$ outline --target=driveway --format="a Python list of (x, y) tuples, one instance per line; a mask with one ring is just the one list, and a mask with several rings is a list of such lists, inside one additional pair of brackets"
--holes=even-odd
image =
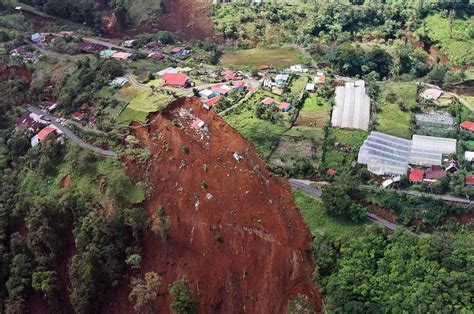
[(108, 157), (117, 158), (118, 154), (114, 152), (109, 150), (105, 150), (98, 147), (96, 147), (85, 142), (81, 139), (72, 131), (68, 128), (55, 121), (57, 118), (44, 111), (39, 108), (30, 105), (26, 105), (26, 109), (31, 112), (39, 115), (43, 115), (45, 118), (50, 119), (50, 123), (58, 129), (69, 139), (77, 144), (81, 147), (92, 151), (98, 154)]

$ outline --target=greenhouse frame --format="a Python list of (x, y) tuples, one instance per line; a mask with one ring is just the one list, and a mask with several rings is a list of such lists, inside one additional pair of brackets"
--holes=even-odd
[(424, 166), (441, 165), (443, 155), (454, 153), (456, 152), (456, 140), (444, 138), (414, 135), (412, 141), (374, 131), (367, 137), (359, 151), (358, 160), (359, 164), (366, 164), (369, 171), (377, 175), (383, 175), (387, 174), (394, 175), (402, 175), (407, 172), (409, 164)]

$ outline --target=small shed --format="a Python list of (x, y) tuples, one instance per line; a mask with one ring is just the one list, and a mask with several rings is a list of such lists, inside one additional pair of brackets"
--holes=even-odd
[(420, 95), (420, 97), (426, 100), (436, 100), (441, 96), (443, 92), (441, 90), (433, 88), (431, 88), (424, 90)]
[(199, 94), (200, 97), (207, 99), (213, 98), (215, 96), (214, 92), (208, 89), (206, 89), (199, 92)]
[(313, 83), (310, 83), (306, 84), (306, 91), (309, 92), (313, 92), (315, 89), (315, 84)]
[(204, 102), (203, 107), (209, 110), (223, 98), (221, 96), (217, 96), (207, 100)]
[(474, 186), (474, 176), (472, 175), (466, 175), (465, 178), (465, 185), (468, 186)]
[(287, 102), (283, 102), (278, 105), (278, 109), (283, 112), (288, 112), (291, 108), (291, 104)]
[(123, 61), (128, 61), (132, 59), (132, 55), (131, 53), (123, 52), (118, 52), (114, 54), (113, 53), (112, 58)]
[(119, 51), (111, 49), (108, 49), (100, 51), (100, 56), (104, 58), (109, 58), (111, 57)]
[(205, 124), (204, 123), (201, 119), (197, 118), (192, 124), (192, 127), (197, 130), (201, 129)]
[(274, 104), (276, 102), (275, 99), (271, 98), (272, 97), (269, 97), (265, 98), (262, 102), (262, 104), (269, 106)]
[(474, 121), (465, 121), (461, 123), (460, 126), (462, 128), (469, 131), (474, 132)]

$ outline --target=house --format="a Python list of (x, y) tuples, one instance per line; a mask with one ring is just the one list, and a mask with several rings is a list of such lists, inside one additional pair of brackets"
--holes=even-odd
[(241, 81), (237, 82), (234, 85), (235, 89), (240, 92), (243, 91), (247, 90), (246, 89), (245, 83)]
[(315, 89), (315, 84), (313, 83), (310, 83), (306, 84), (306, 91), (309, 92), (313, 92)]
[(290, 72), (295, 73), (304, 73), (308, 72), (308, 69), (306, 68), (302, 65), (293, 65), (291, 66), (290, 67)]
[(420, 97), (426, 100), (436, 100), (441, 96), (443, 92), (441, 90), (433, 88), (431, 88), (424, 90), (420, 95)]
[(205, 125), (203, 121), (201, 119), (197, 118), (192, 124), (192, 127), (197, 130), (199, 130)]
[(215, 96), (214, 92), (208, 89), (204, 90), (203, 90), (199, 92), (199, 96), (203, 98), (208, 99), (213, 98)]
[(451, 159), (447, 161), (445, 165), (447, 167), (445, 167), (447, 172), (455, 173), (456, 172), (459, 170), (459, 167), (456, 161), (452, 159)]
[(24, 114), (17, 118), (16, 123), (16, 127), (23, 127), (28, 129), (32, 131), (35, 131), (38, 127), (38, 125), (36, 121), (28, 114)]
[(165, 86), (170, 86), (174, 87), (183, 88), (188, 87), (192, 85), (192, 81), (191, 80), (186, 74), (182, 73), (165, 73), (163, 76)]
[(333, 176), (334, 175), (338, 172), (337, 171), (333, 169), (328, 169), (327, 171), (327, 175)]
[(318, 71), (316, 77), (314, 79), (315, 84), (316, 84), (320, 85), (325, 84), (326, 80), (326, 77), (322, 71)]
[(474, 121), (465, 121), (461, 123), (460, 126), (462, 128), (469, 131), (474, 132)]
[(224, 70), (221, 74), (225, 79), (230, 80), (242, 80), (243, 78), (242, 74), (240, 72), (236, 72), (231, 70)]
[(121, 45), (123, 47), (129, 48), (133, 48), (135, 44), (138, 41), (131, 39), (133, 40), (127, 40), (122, 42)]
[(289, 78), (289, 75), (287, 74), (278, 74), (275, 79), (276, 84), (281, 87), (288, 83)]
[(465, 184), (466, 186), (470, 186), (473, 187), (474, 185), (474, 176), (472, 175), (466, 175), (465, 178)]
[(118, 52), (114, 54), (111, 57), (118, 60), (125, 61), (130, 61), (132, 59), (132, 55), (131, 53), (123, 52)]
[(474, 162), (474, 151), (466, 151), (465, 154), (465, 160), (466, 160), (472, 163)]
[(183, 48), (176, 47), (171, 50), (171, 52), (172, 54), (180, 56), (185, 56), (189, 54), (190, 52), (191, 51)]
[(273, 66), (271, 65), (262, 65), (264, 64), (258, 66), (258, 70), (262, 70), (261, 71), (273, 69)]
[(291, 104), (287, 102), (283, 102), (278, 105), (278, 109), (283, 112), (288, 112), (291, 108)]
[(129, 84), (129, 80), (125, 77), (116, 77), (115, 79), (111, 81), (109, 85), (112, 87), (116, 88), (120, 88), (124, 86)]
[(31, 144), (33, 147), (37, 145), (40, 141), (41, 142), (45, 141), (46, 138), (51, 135), (57, 136), (58, 135), (63, 132), (58, 130), (55, 126), (51, 124), (43, 129), (31, 139)]
[(148, 49), (153, 50), (157, 50), (162, 47), (162, 44), (160, 42), (156, 41), (152, 41), (148, 43), (147, 43), (145, 47)]
[(273, 105), (276, 101), (276, 100), (270, 97), (265, 98), (262, 102), (262, 104), (269, 106)]
[(179, 73), (179, 69), (174, 67), (169, 67), (167, 68), (166, 68), (156, 73), (157, 76), (163, 76), (168, 73)]
[(232, 87), (228, 85), (222, 84), (218, 84), (220, 85), (216, 85), (211, 88), (214, 93), (218, 96), (227, 96), (228, 94), (232, 89)]
[(35, 33), (31, 35), (31, 41), (34, 43), (40, 43), (45, 41), (45, 34), (43, 33)]
[(444, 177), (446, 177), (446, 172), (442, 170), (440, 166), (438, 165), (433, 165), (430, 170), (427, 171), (426, 174), (425, 178), (429, 180), (433, 180), (435, 181)]
[(409, 182), (414, 183), (421, 183), (423, 182), (424, 174), (424, 170), (420, 169), (411, 169), (409, 177)]
[(119, 51), (111, 49), (106, 49), (101, 51), (100, 51), (99, 55), (101, 56), (99, 57), (105, 58), (109, 58), (111, 57)]
[(80, 121), (84, 120), (84, 119), (87, 114), (88, 110), (86, 109), (80, 109), (72, 114), (72, 119), (80, 122)]
[(204, 107), (205, 108), (209, 110), (211, 109), (211, 107), (218, 103), (222, 98), (221, 96), (216, 96), (218, 97), (214, 97), (210, 99), (208, 99), (206, 100), (203, 105)]
[(154, 53), (150, 53), (148, 56), (148, 58), (152, 59), (156, 61), (162, 61), (166, 59), (166, 56), (160, 53), (156, 52)]
[(103, 45), (89, 42), (84, 42), (80, 44), (80, 47), (81, 51), (88, 53), (99, 54), (101, 51), (106, 50), (109, 48)]
[(71, 31), (62, 31), (58, 33), (59, 36), (64, 37), (70, 37), (75, 35), (75, 32)]

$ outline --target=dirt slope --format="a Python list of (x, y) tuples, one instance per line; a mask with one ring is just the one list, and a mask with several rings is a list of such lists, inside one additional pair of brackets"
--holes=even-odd
[[(214, 113), (203, 109), (198, 99), (184, 98), (173, 103), (163, 115), (155, 115), (150, 126), (135, 128), (136, 136), (149, 147), (154, 157), (145, 170), (136, 166), (130, 166), (130, 173), (138, 178), (146, 171), (152, 191), (145, 208), (153, 215), (162, 204), (170, 220), (169, 241), (164, 245), (157, 236), (149, 232), (144, 241), (144, 260), (141, 272), (155, 271), (163, 277), (164, 281), (156, 301), (156, 308), (160, 313), (169, 311), (170, 298), (165, 288), (176, 279), (188, 278), (191, 289), (199, 302), (199, 313), (286, 313), (288, 300), (299, 294), (307, 295), (320, 311), (321, 298), (311, 279), (313, 268), (308, 252), (310, 235), (293, 201), (289, 184), (283, 179), (268, 172), (254, 147)], [(124, 284), (113, 298), (114, 302), (105, 311), (109, 313), (133, 313), (132, 306), (127, 299), (129, 288)], [(198, 132), (190, 125), (197, 116), (205, 122), (205, 127)], [(237, 162), (233, 156), (235, 151), (244, 158)]]

